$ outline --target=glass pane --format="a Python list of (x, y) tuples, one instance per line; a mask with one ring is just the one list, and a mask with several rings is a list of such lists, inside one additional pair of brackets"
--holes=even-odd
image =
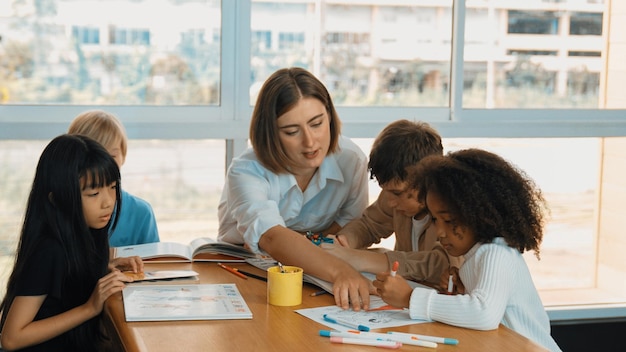
[[(527, 173), (541, 189), (550, 209), (540, 250), (541, 260), (537, 260), (532, 251), (523, 254), (532, 274), (533, 279), (538, 290), (543, 291), (578, 289), (590, 289), (595, 287), (597, 271), (596, 244), (597, 239), (596, 230), (597, 224), (596, 211), (598, 188), (600, 173), (600, 140), (596, 138), (568, 138), (507, 139), (493, 138), (486, 139), (468, 138), (443, 138), (445, 152), (469, 148), (482, 148), (500, 155)], [(368, 156), (374, 139), (353, 139)], [(379, 196), (380, 188), (375, 181), (370, 180), (370, 204)], [(393, 248), (396, 242), (393, 236), (381, 242), (380, 247)], [(572, 297), (558, 296), (563, 301), (574, 301), (579, 298), (574, 290)], [(560, 302), (549, 301), (549, 306)]]
[(603, 1), (584, 1), (576, 0), (547, 2), (543, 1), (531, 1), (521, 10), (516, 2), (505, 0), (491, 0), (485, 3), (468, 2), (465, 22), (464, 75), (464, 90), (463, 105), (467, 108), (575, 108), (596, 109), (600, 107), (600, 77), (605, 66), (602, 56), (604, 49), (605, 35), (602, 31), (603, 14), (606, 10)]
[(1, 1), (0, 7), (0, 102), (7, 104), (88, 104), (111, 105), (214, 105), (220, 102), (220, 68), (221, 2), (217, 0), (175, 0), (167, 1), (133, 0), (119, 1), (97, 0), (50, 0), (44, 1), (26, 0), (22, 1)]
[[(476, 139), (444, 138), (445, 151), (476, 147), (482, 148), (498, 153), (525, 171), (541, 188), (551, 210), (545, 230), (540, 262), (530, 253), (524, 254), (536, 285), (543, 295), (547, 292), (559, 292), (555, 298), (548, 298), (544, 303), (551, 305), (578, 299), (579, 289), (594, 289), (597, 279), (598, 268), (596, 255), (597, 225), (596, 211), (601, 149), (598, 138), (538, 139)], [(123, 188), (151, 203), (157, 218), (161, 240), (187, 243), (196, 237), (216, 237), (218, 225), (217, 208), (224, 182), (225, 168), (224, 164), (225, 144), (223, 140), (130, 140), (127, 159), (122, 169)], [(37, 160), (47, 141), (0, 141), (0, 229), (0, 291), (5, 289), (4, 283), (10, 272), (26, 200)], [(353, 139), (367, 155), (374, 139)], [(370, 203), (377, 198), (380, 189), (374, 180), (370, 180)], [(392, 238), (379, 243), (381, 247), (393, 248), (395, 242)], [(602, 302), (602, 298), (596, 295), (593, 302)]]
[(251, 92), (250, 105), (254, 104), (259, 89), (267, 77), (277, 69), (292, 66), (299, 66), (310, 70), (325, 83), (332, 95), (336, 105), (353, 106), (448, 106), (449, 73), (451, 49), (451, 1), (412, 0), (388, 5), (384, 2), (328, 2), (324, 0), (303, 2), (295, 1), (253, 1), (251, 24)]
[(596, 203), (600, 173), (600, 142), (598, 138), (560, 138), (546, 139), (443, 139), (446, 152), (473, 147), (485, 149), (500, 155), (524, 171), (540, 188), (548, 204), (550, 211), (544, 231), (544, 237), (540, 249), (541, 260), (537, 260), (533, 252), (526, 252), (524, 256), (532, 274), (536, 287), (540, 290), (590, 288), (595, 286), (596, 264)]
[(199, 237), (217, 237), (218, 226), (217, 208), (225, 180), (225, 157), (226, 153), (224, 140), (129, 140), (127, 160), (121, 170), (124, 189), (150, 202), (155, 213), (161, 240), (188, 243), (193, 239)]
[[(225, 179), (225, 142), (221, 140), (129, 140), (127, 159), (121, 170), (122, 176), (122, 187), (129, 192), (149, 202), (154, 210), (161, 240), (188, 243), (193, 239), (199, 237), (217, 237), (218, 224), (217, 215), (217, 207)], [(4, 295), (7, 280), (13, 266), (13, 258), (22, 224), (27, 199), (32, 183), (35, 168), (42, 151), (49, 141), (0, 140), (0, 298)]]

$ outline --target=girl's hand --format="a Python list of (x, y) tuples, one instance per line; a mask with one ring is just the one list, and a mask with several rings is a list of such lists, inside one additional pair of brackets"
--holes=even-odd
[(104, 303), (110, 296), (118, 292), (121, 292), (125, 286), (125, 282), (132, 282), (133, 279), (125, 275), (118, 270), (114, 270), (100, 279), (99, 279), (89, 299), (86, 304), (93, 309), (97, 316), (102, 311)]
[(400, 308), (408, 308), (412, 291), (412, 289), (405, 279), (400, 276), (392, 276), (387, 272), (385, 273), (377, 274), (376, 279), (373, 284), (377, 291), (377, 294), (388, 304)]
[[(461, 294), (465, 294), (465, 289), (463, 284), (459, 276), (459, 269), (456, 267), (451, 267), (442, 273), (439, 286), (440, 288), (439, 292), (442, 293), (454, 295)], [(449, 288), (450, 276), (452, 276), (452, 282), (453, 286), (452, 288), (452, 292), (449, 292)]]
[(113, 259), (109, 261), (109, 270), (112, 271), (116, 269), (123, 271), (131, 271), (134, 273), (143, 272), (144, 266), (142, 259), (138, 256), (133, 256), (129, 257), (122, 257)]

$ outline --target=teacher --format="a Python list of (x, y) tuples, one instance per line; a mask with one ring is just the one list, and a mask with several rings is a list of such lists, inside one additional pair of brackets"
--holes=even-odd
[(322, 235), (334, 234), (344, 225), (361, 214), (368, 204), (367, 157), (355, 143), (340, 134), (341, 124), (328, 90), (315, 76), (301, 68), (293, 67), (278, 70), (268, 78), (261, 89), (252, 115), (249, 136), (252, 147), (233, 160), (229, 168), (218, 210), (219, 230), (218, 240), (245, 245), (257, 253), (266, 253), (284, 264), (299, 266), (308, 274), (333, 283), (333, 292), (336, 304), (344, 309), (367, 309), (369, 305), (370, 282), (345, 261), (329, 254), (314, 244), (303, 235), (308, 231)]

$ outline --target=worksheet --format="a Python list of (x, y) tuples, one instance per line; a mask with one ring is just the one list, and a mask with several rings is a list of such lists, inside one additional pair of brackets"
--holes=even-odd
[[(408, 309), (395, 308), (388, 305), (378, 296), (370, 295), (370, 310), (366, 311), (362, 311), (344, 310), (339, 307), (334, 305), (296, 310), (296, 312), (306, 317), (335, 330), (343, 331), (352, 330), (359, 330), (359, 326), (366, 327), (370, 330), (408, 325), (427, 322), (429, 321), (411, 319), (409, 315)], [(331, 320), (343, 322), (340, 324), (331, 322)], [(328, 319), (323, 318), (325, 314)]]

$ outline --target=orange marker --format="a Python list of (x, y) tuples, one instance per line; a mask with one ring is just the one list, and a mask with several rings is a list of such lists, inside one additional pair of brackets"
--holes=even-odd
[(226, 270), (242, 278), (247, 280), (247, 276), (239, 272), (235, 269), (225, 265), (221, 263), (217, 263), (217, 265)]
[(393, 264), (392, 269), (390, 275), (393, 277), (395, 277), (398, 269), (399, 267), (399, 262), (397, 261), (396, 260)]

